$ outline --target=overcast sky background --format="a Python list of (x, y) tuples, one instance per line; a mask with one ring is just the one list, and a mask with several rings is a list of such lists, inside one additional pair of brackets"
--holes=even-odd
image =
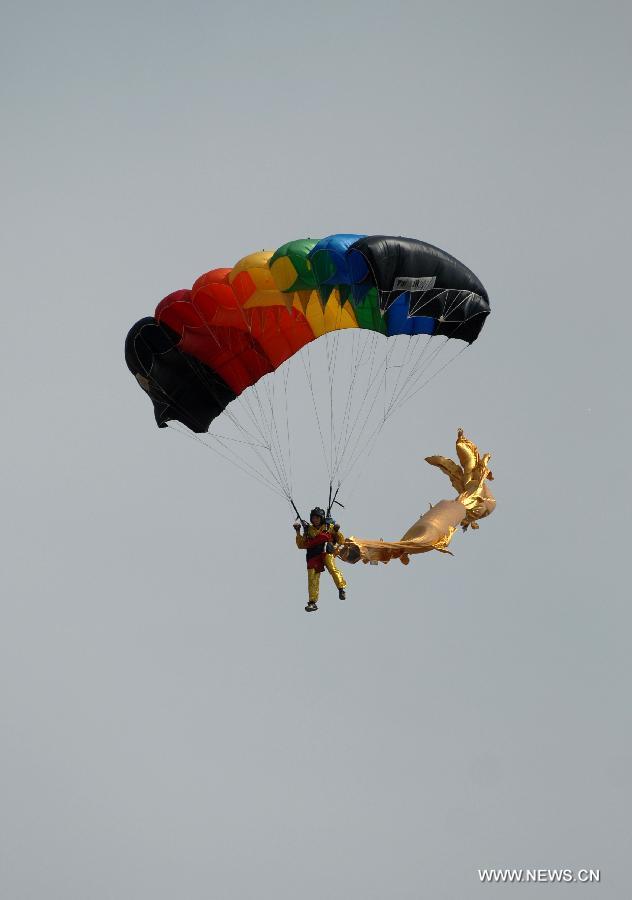
[[(630, 794), (629, 418), (630, 5), (624, 2), (341, 3), (5, 3), (2, 19), (3, 427), (0, 805), (0, 895), (8, 900), (200, 900), (208, 898), (449, 898), (521, 893), (520, 887), (480, 887), (479, 867), (599, 867), (602, 884), (539, 886), (539, 895), (622, 898), (629, 894)], [(319, 614), (306, 616), (304, 558), (294, 549), (290, 512), (283, 503), (190, 441), (154, 428), (151, 406), (125, 368), (122, 350), (126, 330), (172, 290), (189, 286), (201, 272), (297, 237), (338, 231), (413, 235), (444, 247), (474, 269), (489, 290), (493, 311), (478, 343), (391, 425), (372, 457), (367, 481), (344, 512), (343, 530), (368, 537), (397, 538), (429, 503), (453, 495), (446, 479), (422, 461), (429, 452), (452, 455), (457, 425), (492, 453), (498, 510), (477, 532), (454, 537), (454, 558), (429, 554), (404, 567), (346, 567), (350, 598), (342, 605), (326, 580)], [(299, 499), (306, 506), (323, 502), (320, 484)]]

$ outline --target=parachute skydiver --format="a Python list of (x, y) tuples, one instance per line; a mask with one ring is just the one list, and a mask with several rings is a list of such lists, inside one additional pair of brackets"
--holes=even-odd
[[(335, 565), (334, 556), (336, 549), (344, 543), (345, 539), (338, 524), (326, 515), (325, 510), (319, 507), (315, 507), (311, 510), (309, 523), (296, 521), (293, 526), (296, 532), (296, 544), (299, 549), (306, 551), (306, 557), (308, 580), (308, 602), (305, 608), (306, 612), (318, 611), (319, 586), (320, 574), (327, 568), (337, 588), (341, 600), (346, 599), (346, 582), (342, 574)], [(301, 534), (301, 523), (303, 528), (303, 534)]]
[[(125, 344), (125, 359), (133, 377), (153, 404), (156, 424), (192, 438), (294, 506), (296, 478), (304, 474), (307, 462), (293, 450), (297, 431), (290, 410), (293, 402), (300, 406), (301, 431), (309, 425), (320, 442), (330, 493), (365, 466), (386, 422), (407, 404), (453, 360), (438, 355), (455, 351), (453, 359), (477, 340), (491, 309), (485, 286), (469, 268), (441, 248), (413, 238), (385, 235), (335, 234), (320, 239), (299, 237), (272, 251), (261, 251), (244, 256), (231, 268), (214, 268), (201, 275), (189, 288), (171, 293), (157, 304), (153, 316), (142, 319), (131, 328)], [(335, 553), (327, 553), (320, 543), (321, 568), (311, 565), (309, 612), (316, 608), (320, 570), (327, 568), (343, 596), (344, 580), (334, 564), (336, 554), (355, 562), (365, 551), (331, 540)], [(466, 507), (462, 500), (448, 501), (456, 524), (472, 525), (491, 510), (493, 501), (484, 484)], [(336, 535), (332, 522), (321, 522), (297, 537), (297, 543), (317, 537), (310, 529)], [(453, 532), (440, 531), (446, 517), (440, 517), (431, 550), (448, 544)], [(433, 463), (451, 476), (452, 461), (437, 457)], [(312, 367), (311, 354), (327, 353), (326, 365)], [(462, 468), (463, 491), (478, 473)], [(306, 415), (305, 397), (312, 397), (313, 417)], [(413, 552), (424, 552), (415, 532)], [(339, 349), (344, 367), (336, 368)], [(486, 469), (485, 457), (476, 463)], [(441, 504), (431, 510), (435, 517)]]

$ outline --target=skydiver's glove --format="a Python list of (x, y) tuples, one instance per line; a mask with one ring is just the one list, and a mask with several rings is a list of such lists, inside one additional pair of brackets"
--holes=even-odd
[(294, 522), (293, 525), (293, 527), (297, 534), (301, 531), (300, 530), (301, 526), (299, 522)]
[(336, 532), (338, 532), (340, 528), (339, 524), (338, 523), (334, 523), (333, 527), (333, 531)]
[(328, 554), (333, 554), (335, 549), (333, 544), (329, 542), (327, 542), (325, 546), (325, 553)]

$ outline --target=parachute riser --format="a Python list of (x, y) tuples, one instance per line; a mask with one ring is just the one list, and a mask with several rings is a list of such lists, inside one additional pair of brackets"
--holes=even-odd
[(326, 517), (329, 518), (331, 514), (331, 512), (333, 505), (337, 505), (344, 509), (344, 505), (336, 499), (340, 488), (340, 484), (334, 494), (332, 499), (332, 487), (330, 484), (329, 499)]
[(290, 503), (296, 514), (297, 519), (299, 520), (304, 528), (307, 528), (309, 523), (302, 517), (297, 508), (292, 498), (288, 497)]

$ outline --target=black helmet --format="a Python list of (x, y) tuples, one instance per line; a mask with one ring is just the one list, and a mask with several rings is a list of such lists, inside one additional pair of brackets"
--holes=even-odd
[(315, 515), (320, 517), (323, 523), (326, 517), (325, 510), (319, 507), (316, 507), (311, 510), (310, 515), (310, 520)]

